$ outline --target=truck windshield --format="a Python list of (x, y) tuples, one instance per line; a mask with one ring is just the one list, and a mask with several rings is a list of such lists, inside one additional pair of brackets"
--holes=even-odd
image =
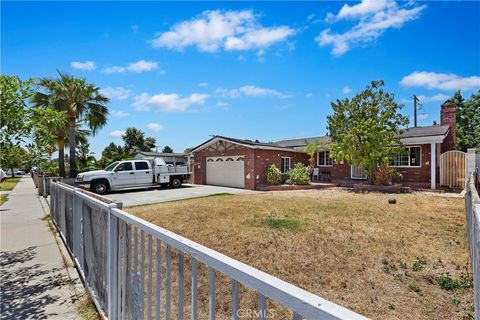
[(105, 171), (112, 171), (116, 166), (119, 162), (117, 161), (115, 162), (114, 162), (105, 168)]

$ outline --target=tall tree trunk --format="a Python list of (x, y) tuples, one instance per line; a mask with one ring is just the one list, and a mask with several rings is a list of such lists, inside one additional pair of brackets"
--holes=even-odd
[(76, 122), (76, 118), (72, 116), (70, 116), (69, 125), (69, 152), (70, 170), (69, 177), (74, 179), (77, 175), (76, 155), (75, 150), (76, 152), (76, 143), (75, 136)]
[(65, 157), (64, 153), (65, 141), (62, 139), (61, 139), (57, 141), (58, 147), (59, 166), (59, 174), (61, 177), (65, 177)]

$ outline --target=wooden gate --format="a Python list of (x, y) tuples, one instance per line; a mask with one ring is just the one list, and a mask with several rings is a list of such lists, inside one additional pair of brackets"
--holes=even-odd
[(466, 153), (459, 151), (448, 151), (440, 155), (440, 185), (444, 186), (448, 186), (452, 188), (464, 188), (465, 186), (467, 173), (466, 172)]

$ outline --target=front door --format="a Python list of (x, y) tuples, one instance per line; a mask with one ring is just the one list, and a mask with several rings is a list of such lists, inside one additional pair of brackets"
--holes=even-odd
[(135, 184), (135, 172), (133, 168), (132, 162), (123, 162), (117, 166), (112, 174), (113, 176), (112, 182), (114, 187), (123, 187), (130, 186)]
[(362, 165), (351, 165), (351, 179), (367, 179), (367, 177), (365, 173), (365, 167)]

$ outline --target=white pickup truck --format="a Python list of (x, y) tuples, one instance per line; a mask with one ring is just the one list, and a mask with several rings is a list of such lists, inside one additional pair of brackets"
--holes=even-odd
[(179, 188), (184, 180), (188, 180), (191, 174), (189, 163), (184, 163), (179, 165), (166, 163), (164, 159), (160, 158), (137, 160), (126, 160), (113, 162), (103, 170), (99, 170), (81, 173), (76, 176), (75, 184), (88, 188), (92, 191), (99, 194), (104, 194), (109, 191), (143, 188), (157, 187), (160, 185), (164, 186), (168, 185), (173, 188)]

